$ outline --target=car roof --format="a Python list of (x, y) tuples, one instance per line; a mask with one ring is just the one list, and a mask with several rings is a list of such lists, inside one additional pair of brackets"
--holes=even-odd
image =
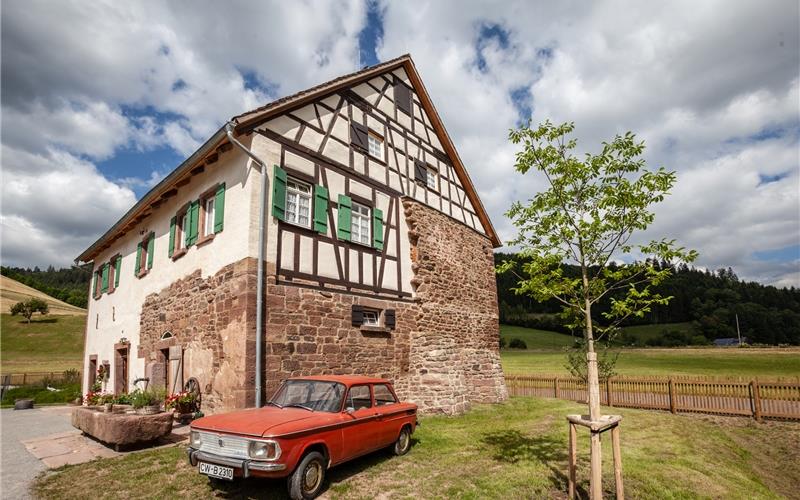
[(311, 380), (333, 382), (341, 383), (348, 386), (362, 384), (377, 384), (382, 383), (391, 384), (390, 380), (383, 378), (365, 376), (351, 375), (317, 375), (313, 376), (306, 376), (290, 377), (289, 380)]

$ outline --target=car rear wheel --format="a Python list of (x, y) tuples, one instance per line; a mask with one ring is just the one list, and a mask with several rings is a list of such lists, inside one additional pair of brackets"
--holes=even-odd
[(324, 456), (318, 452), (312, 451), (304, 456), (288, 480), (289, 495), (294, 500), (306, 500), (316, 498), (322, 490), (326, 469), (326, 462)]
[(401, 431), (393, 447), (393, 453), (398, 456), (404, 455), (409, 451), (411, 443), (411, 432), (409, 427), (404, 427)]

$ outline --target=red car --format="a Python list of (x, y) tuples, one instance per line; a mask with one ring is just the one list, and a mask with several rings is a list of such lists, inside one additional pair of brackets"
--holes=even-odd
[(417, 405), (399, 401), (390, 382), (384, 379), (355, 376), (319, 376), (287, 379), (264, 408), (239, 411), (200, 418), (191, 424), (189, 458), (191, 465), (199, 467), (199, 472), (214, 478), (232, 480), (236, 477), (260, 476), (274, 478), (287, 477), (290, 496), (297, 499), (315, 498), (322, 490), (325, 473), (328, 468), (377, 450), (390, 447), (396, 455), (403, 455), (410, 449), (411, 435), (417, 426)]

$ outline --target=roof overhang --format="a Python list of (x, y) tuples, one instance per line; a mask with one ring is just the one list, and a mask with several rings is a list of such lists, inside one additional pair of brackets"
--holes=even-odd
[[(328, 82), (280, 99), (231, 119), (237, 134), (249, 132), (263, 122), (277, 115), (302, 106), (321, 97), (335, 92), (341, 89), (370, 79), (379, 74), (402, 67), (409, 77), (432, 124), (464, 187), (465, 192), (475, 210), (487, 236), (495, 248), (503, 246), (478, 195), (474, 185), (426, 89), (410, 55), (406, 54), (402, 56), (335, 79)], [(224, 125), (177, 168), (148, 192), (116, 223), (94, 243), (76, 258), (76, 262), (90, 262), (117, 237), (124, 233), (129, 226), (144, 218), (153, 204), (156, 203), (196, 166), (217, 148), (228, 141)]]

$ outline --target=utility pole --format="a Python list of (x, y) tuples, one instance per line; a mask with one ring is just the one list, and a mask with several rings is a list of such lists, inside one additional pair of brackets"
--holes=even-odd
[(741, 337), (739, 323), (738, 317), (738, 313), (736, 313), (735, 316), (737, 332), (738, 342), (739, 346), (741, 346), (742, 342)]

